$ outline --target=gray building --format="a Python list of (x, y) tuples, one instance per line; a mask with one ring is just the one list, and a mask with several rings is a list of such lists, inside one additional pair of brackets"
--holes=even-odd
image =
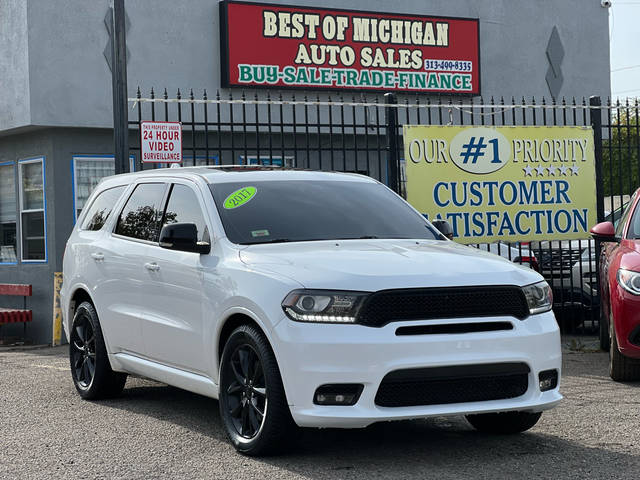
[[(61, 270), (65, 242), (78, 214), (97, 180), (114, 172), (112, 129), (112, 99), (109, 55), (110, 35), (105, 23), (110, 7), (108, 0), (0, 0), (0, 236), (0, 283), (32, 283), (34, 295), (28, 302), (34, 313), (34, 323), (28, 326), (28, 336), (36, 343), (50, 343), (52, 334), (53, 273)], [(610, 96), (608, 11), (596, 0), (433, 0), (403, 0), (392, 3), (380, 0), (326, 0), (322, 6), (366, 11), (479, 19), (479, 41), (481, 72), (481, 93), (484, 98), (577, 97), (596, 95)], [(172, 96), (178, 89), (215, 92), (221, 88), (219, 7), (217, 0), (129, 0), (126, 4), (127, 14), (128, 82), (129, 96), (134, 97), (138, 86), (146, 93), (151, 87), (166, 88)], [(2, 327), (3, 336), (21, 335), (21, 325)], [(0, 296), (0, 307), (21, 304), (21, 300)], [(313, 0), (298, 0), (297, 6), (318, 6)], [(270, 1), (276, 4), (293, 4), (294, 0)]]

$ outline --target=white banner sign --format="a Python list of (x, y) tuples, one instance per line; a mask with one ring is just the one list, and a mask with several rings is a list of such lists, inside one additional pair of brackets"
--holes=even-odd
[(141, 157), (143, 163), (182, 163), (182, 130), (180, 122), (156, 122), (146, 121), (140, 123), (141, 145)]

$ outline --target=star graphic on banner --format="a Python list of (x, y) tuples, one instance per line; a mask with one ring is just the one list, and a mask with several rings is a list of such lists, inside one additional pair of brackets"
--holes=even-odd
[(568, 168), (564, 165), (563, 165), (559, 167), (559, 170), (560, 174), (566, 176), (567, 174)]
[(576, 175), (577, 177), (578, 173), (579, 167), (575, 165), (574, 165), (570, 167), (571, 173), (572, 175)]
[(555, 167), (552, 165), (550, 165), (547, 169), (549, 173), (549, 175), (553, 175), (555, 176), (556, 171), (556, 167)]
[(535, 168), (535, 169), (537, 173), (537, 176), (544, 176), (545, 167), (544, 167), (541, 165)]
[(532, 176), (532, 174), (533, 168), (531, 166), (527, 165), (523, 170), (525, 172), (524, 175), (527, 176)]

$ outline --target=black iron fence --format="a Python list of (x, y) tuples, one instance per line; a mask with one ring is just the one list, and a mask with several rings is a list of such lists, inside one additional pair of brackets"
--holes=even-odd
[[(146, 97), (139, 90), (136, 98), (131, 100), (129, 128), (138, 132), (142, 121), (179, 121), (183, 125), (183, 165), (268, 165), (310, 169), (355, 172), (371, 176), (404, 195), (406, 183), (402, 126), (406, 124), (497, 126), (520, 125), (569, 126), (594, 126), (597, 168), (600, 180), (598, 187), (598, 217), (601, 221), (606, 215), (616, 221), (630, 195), (640, 183), (638, 103), (599, 106), (599, 99), (502, 99), (426, 99), (415, 96), (375, 95), (321, 96), (317, 94), (251, 93), (217, 93), (211, 98), (206, 92), (197, 98), (192, 91), (184, 97), (179, 90), (171, 99), (166, 90), (159, 96), (152, 90)], [(475, 246), (538, 269), (554, 289), (554, 311), (564, 331), (582, 333), (597, 331), (600, 316), (597, 271), (597, 245), (590, 239), (571, 241), (552, 240), (527, 244), (502, 242)], [(138, 169), (157, 168), (164, 165), (140, 163), (140, 138), (132, 131), (131, 150), (138, 160)]]

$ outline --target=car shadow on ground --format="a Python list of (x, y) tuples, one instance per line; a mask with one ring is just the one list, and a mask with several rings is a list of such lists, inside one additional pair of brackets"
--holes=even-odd
[[(324, 429), (305, 429), (284, 455), (253, 459), (247, 458), (245, 463), (260, 462), (306, 477), (320, 480), (328, 478), (425, 478), (512, 478), (516, 475), (526, 478), (587, 478), (591, 476), (593, 465), (615, 465), (618, 472), (631, 472), (640, 468), (640, 457), (608, 450), (606, 445), (588, 446), (545, 432), (545, 415), (534, 430), (520, 435), (496, 436), (477, 433), (461, 418), (441, 418), (375, 424), (367, 428), (354, 430)], [(168, 386), (140, 379), (129, 379), (122, 396), (117, 399), (98, 402), (103, 406), (148, 416), (177, 425), (219, 442), (227, 442), (219, 414), (217, 401)], [(589, 418), (584, 418), (585, 428), (589, 428)]]

